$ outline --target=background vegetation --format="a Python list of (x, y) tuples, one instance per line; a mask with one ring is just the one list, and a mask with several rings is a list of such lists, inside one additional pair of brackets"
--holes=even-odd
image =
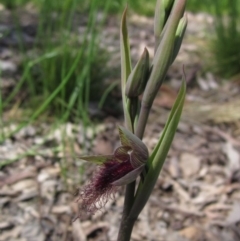
[[(17, 101), (21, 107), (28, 109), (30, 114), (22, 116), (23, 121), (15, 131), (43, 116), (56, 116), (58, 120), (64, 122), (68, 120), (81, 121), (86, 124), (90, 123), (88, 112), (89, 100), (103, 104), (109, 91), (105, 93), (104, 79), (111, 70), (105, 68), (108, 57), (105, 50), (99, 48), (97, 40), (98, 33), (108, 15), (121, 13), (127, 2), (126, 0), (89, 1), (85, 0), (67, 0), (63, 1), (55, 0), (0, 0), (0, 4), (12, 12), (15, 20), (15, 27), (18, 33), (18, 46), (17, 50), (22, 56), (17, 83), (7, 96), (1, 95), (0, 108), (1, 113), (12, 108)], [(201, 0), (189, 0), (187, 8), (191, 11), (204, 11), (216, 17), (215, 33), (210, 42), (211, 62), (210, 66), (212, 70), (221, 75), (228, 78), (239, 73), (240, 35), (239, 25), (240, 19), (240, 0)], [(38, 12), (38, 19), (34, 42), (31, 48), (25, 45), (22, 27), (19, 23), (20, 14), (19, 9), (31, 6)], [(142, 15), (153, 16), (155, 0), (145, 0), (133, 1), (129, 0), (128, 4), (131, 12), (135, 12)], [(82, 15), (86, 22), (84, 30), (81, 34), (77, 33), (75, 19)], [(101, 20), (97, 19), (99, 11), (103, 14)], [(8, 33), (4, 31), (3, 35)]]

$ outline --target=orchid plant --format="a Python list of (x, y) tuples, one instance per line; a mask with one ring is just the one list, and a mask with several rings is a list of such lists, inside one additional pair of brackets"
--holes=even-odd
[[(186, 0), (157, 0), (154, 23), (155, 45), (155, 52), (152, 63), (150, 63), (148, 51), (146, 47), (136, 65), (132, 70), (131, 62), (129, 42), (127, 29), (126, 16), (127, 9), (125, 9), (122, 18), (120, 35), (121, 39), (121, 80), (123, 107), (125, 120), (125, 127), (119, 127), (119, 134), (121, 145), (116, 149), (112, 155), (92, 156), (84, 156), (80, 159), (93, 162), (100, 165), (100, 167), (90, 182), (79, 192), (79, 199), (81, 203), (81, 211), (86, 211), (93, 214), (104, 206), (109, 198), (116, 192), (118, 186), (126, 185), (125, 198), (122, 217), (118, 237), (118, 241), (129, 241), (131, 237), (132, 229), (137, 218), (147, 202), (150, 196), (166, 158), (177, 128), (183, 108), (186, 90), (186, 85), (184, 79), (175, 102), (169, 115), (168, 119), (159, 139), (152, 153), (149, 155), (147, 147), (142, 141), (150, 110), (156, 95), (166, 75), (168, 69), (175, 59), (179, 51), (187, 24), (187, 19), (184, 13), (185, 10)], [(140, 181), (136, 185), (136, 180), (140, 175)]]

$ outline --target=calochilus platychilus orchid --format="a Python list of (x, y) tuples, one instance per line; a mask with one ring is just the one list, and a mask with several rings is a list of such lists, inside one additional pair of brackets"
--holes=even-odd
[[(116, 191), (118, 186), (126, 185), (122, 216), (118, 234), (117, 241), (130, 241), (134, 224), (147, 202), (154, 188), (165, 161), (179, 123), (184, 104), (186, 89), (185, 74), (180, 89), (158, 141), (152, 153), (149, 156), (147, 148), (141, 140), (143, 138), (149, 115), (155, 98), (166, 76), (168, 69), (175, 59), (179, 51), (187, 25), (187, 17), (185, 13), (186, 0), (157, 0), (155, 11), (154, 25), (155, 47), (153, 59), (151, 61), (146, 47), (134, 68), (132, 68), (130, 45), (127, 26), (127, 7), (123, 12), (120, 30), (121, 75), (121, 82), (124, 122), (125, 127), (119, 127), (119, 134), (121, 145), (116, 149), (112, 155), (94, 156), (89, 156), (81, 157), (81, 159), (94, 162), (100, 165), (90, 182), (79, 192), (80, 216), (83, 211), (92, 214), (103, 207), (109, 199)], [(134, 181), (141, 174), (142, 177), (139, 183)]]
[(123, 127), (119, 127), (119, 137), (121, 142), (121, 146), (116, 149), (112, 155), (107, 155), (85, 156), (79, 157), (83, 160), (93, 162), (100, 165), (99, 169), (97, 171), (93, 176), (90, 182), (81, 190), (80, 190), (78, 199), (81, 203), (80, 208), (80, 217), (82, 212), (86, 211), (85, 212), (93, 214), (104, 206), (108, 200), (116, 191), (118, 186), (120, 186), (128, 184), (135, 180), (142, 172), (148, 159), (148, 150), (144, 143), (135, 135)]

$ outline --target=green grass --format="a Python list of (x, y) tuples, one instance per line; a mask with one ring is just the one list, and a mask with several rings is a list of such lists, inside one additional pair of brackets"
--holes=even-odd
[(211, 14), (215, 14), (214, 7), (215, 4), (218, 4), (221, 11), (224, 11), (225, 9), (229, 4), (229, 0), (213, 0), (215, 1), (207, 0), (200, 0), (202, 1), (196, 0), (188, 0), (187, 4), (187, 8), (189, 11), (196, 12), (206, 12)]
[(216, 15), (215, 22), (215, 34), (211, 42), (210, 46), (210, 50), (213, 55), (213, 60), (211, 66), (212, 70), (222, 77), (230, 78), (236, 75), (240, 74), (240, 0), (231, 0), (231, 4), (228, 5), (223, 12), (221, 2), (216, 2), (214, 10)]
[[(110, 4), (110, 9), (109, 9), (111, 13), (121, 13), (126, 5), (128, 4), (130, 10), (141, 15), (149, 16), (153, 17), (155, 9), (156, 0), (137, 0), (139, 1), (131, 0), (112, 0)], [(187, 9), (188, 11), (197, 12), (206, 12), (211, 14), (215, 14), (215, 6), (214, 8), (215, 3), (218, 5), (221, 10), (221, 11), (225, 12), (225, 8), (226, 10), (230, 4), (229, 0), (201, 0), (203, 1), (195, 0), (188, 0), (187, 3)], [(100, 5), (101, 6), (105, 5), (103, 1)]]
[[(128, 4), (130, 10), (139, 14), (149, 16), (153, 16), (156, 0), (137, 0), (139, 1), (131, 0), (112, 0), (107, 3), (109, 5), (108, 7), (109, 13), (121, 13), (125, 6)], [(67, 9), (71, 9), (71, 5), (74, 0), (67, 0), (63, 1), (51, 0), (52, 1), (44, 0), (0, 0), (0, 2), (8, 8), (14, 8), (25, 5), (25, 4), (30, 2), (43, 9), (43, 11), (47, 12), (51, 9), (55, 9), (57, 11), (61, 11), (66, 12)], [(223, 11), (227, 8), (230, 4), (229, 0), (214, 0), (216, 1), (208, 0), (201, 0), (203, 1), (195, 0), (188, 0), (187, 5), (187, 10), (195, 12), (207, 12), (213, 14), (215, 13), (213, 3), (217, 3)], [(75, 9), (82, 11), (85, 11), (89, 9), (89, 5), (90, 1), (86, 0), (77, 0), (76, 3)], [(105, 9), (106, 5), (105, 1), (99, 1), (97, 6), (101, 9)]]
[[(98, 33), (101, 29), (109, 7), (110, 0), (106, 1), (104, 6), (99, 6), (98, 0), (94, 0), (83, 4), (82, 0), (61, 1), (57, 0), (40, 0), (27, 1), (2, 0), (0, 3), (2, 3), (13, 12), (19, 42), (18, 49), (13, 50), (21, 55), (22, 62), (18, 70), (19, 78), (16, 85), (8, 95), (2, 96), (2, 92), (0, 88), (0, 143), (12, 137), (23, 128), (31, 124), (36, 125), (45, 122), (52, 124), (48, 133), (40, 133), (43, 137), (45, 141), (50, 134), (56, 130), (61, 130), (61, 143), (56, 143), (49, 147), (55, 160), (59, 161), (62, 178), (67, 182), (70, 175), (76, 170), (74, 145), (76, 144), (75, 135), (70, 138), (66, 135), (65, 123), (69, 121), (82, 125), (81, 132), (77, 135), (82, 135), (84, 140), (80, 150), (86, 150), (84, 145), (86, 136), (85, 130), (90, 126), (92, 128), (92, 121), (89, 116), (88, 107), (90, 101), (96, 101), (100, 103), (99, 106), (103, 106), (109, 92), (117, 85), (114, 84), (109, 87), (105, 87), (104, 80), (107, 74), (105, 66), (108, 59), (107, 53), (104, 49), (100, 49), (98, 45)], [(34, 3), (38, 11), (38, 24), (35, 44), (29, 49), (24, 42), (18, 14), (18, 8), (24, 7), (29, 2)], [(43, 152), (44, 148), (44, 144), (33, 144), (29, 149), (13, 158), (2, 160), (0, 164), (0, 169), (15, 162), (27, 157), (39, 155), (45, 157)], [(76, 30), (80, 25), (75, 20), (84, 18), (86, 22), (80, 26), (86, 28), (81, 34)], [(97, 19), (99, 9), (101, 9), (103, 16), (103, 21)], [(8, 112), (14, 113), (10, 119), (8, 116)], [(15, 128), (9, 128), (13, 121)], [(61, 158), (57, 157), (60, 154), (64, 156)]]
[[(1, 113), (12, 108), (17, 101), (21, 102), (20, 108), (32, 109), (31, 116), (24, 116), (22, 121), (16, 129), (8, 135), (16, 133), (24, 126), (35, 121), (42, 115), (48, 113), (64, 122), (70, 119), (77, 121), (81, 121), (86, 125), (90, 123), (88, 112), (88, 107), (89, 101), (100, 101), (105, 90), (104, 79), (106, 72), (105, 66), (108, 57), (105, 51), (100, 49), (97, 42), (98, 32), (101, 29), (103, 22), (97, 21), (97, 13), (100, 7), (97, 0), (93, 0), (90, 4), (85, 4), (81, 11), (78, 10), (83, 1), (79, 0), (63, 1), (53, 0), (31, 1), (36, 4), (39, 12), (39, 19), (36, 38), (35, 45), (29, 50), (22, 39), (23, 39), (18, 13), (13, 9), (25, 4), (30, 1), (15, 1), (13, 0), (9, 6), (7, 1), (0, 1), (6, 4), (6, 6), (11, 7), (15, 17), (15, 26), (18, 32), (19, 47), (22, 57), (22, 63), (19, 70), (21, 76), (13, 90), (0, 102), (0, 107)], [(74, 21), (82, 16), (87, 20), (85, 26), (85, 31), (80, 34), (76, 31), (77, 25)], [(109, 5), (110, 0), (108, 0), (103, 9), (103, 13), (105, 16)]]

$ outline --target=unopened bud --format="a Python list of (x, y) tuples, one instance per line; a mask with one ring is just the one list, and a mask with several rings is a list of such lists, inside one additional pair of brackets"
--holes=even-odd
[(184, 36), (187, 25), (187, 18), (186, 13), (180, 20), (176, 31), (175, 38), (174, 48), (172, 58), (172, 62), (174, 61), (178, 53), (181, 46), (182, 41)]
[(154, 25), (155, 44), (155, 53), (156, 51), (158, 46), (160, 42), (162, 33), (167, 21), (171, 11), (174, 1), (175, 0), (158, 0), (156, 6), (155, 10)]
[(132, 71), (127, 80), (125, 92), (125, 95), (130, 98), (135, 97), (136, 97), (142, 94), (145, 88), (147, 81), (149, 73), (149, 54), (147, 49), (145, 47), (144, 51), (139, 60)]

